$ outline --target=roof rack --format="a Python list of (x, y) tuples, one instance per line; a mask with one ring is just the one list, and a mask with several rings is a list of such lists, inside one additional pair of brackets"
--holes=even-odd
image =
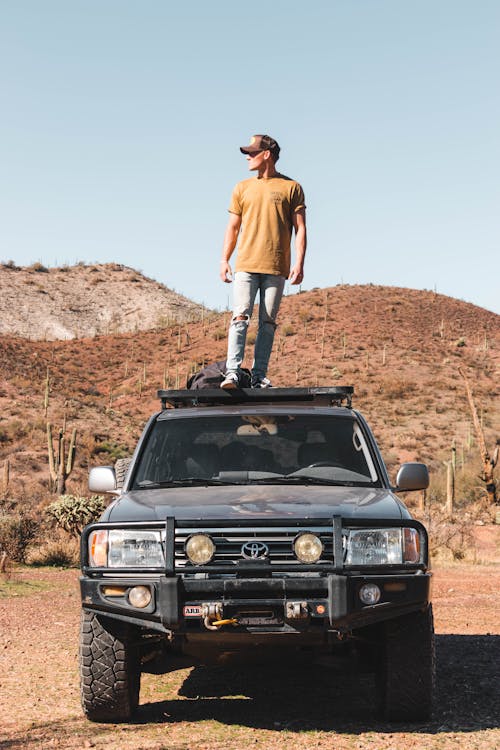
[(246, 388), (225, 390), (220, 388), (184, 390), (158, 390), (158, 397), (161, 401), (162, 409), (172, 408), (192, 407), (202, 405), (226, 405), (246, 403), (250, 404), (265, 403), (304, 402), (313, 402), (318, 405), (340, 406), (344, 403), (350, 409), (352, 405), (354, 386), (317, 386), (319, 387), (295, 388), (272, 388), (256, 389)]

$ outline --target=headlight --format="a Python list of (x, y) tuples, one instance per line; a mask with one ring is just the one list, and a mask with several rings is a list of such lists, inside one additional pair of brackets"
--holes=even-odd
[(293, 547), (296, 557), (303, 563), (316, 563), (321, 557), (323, 550), (323, 545), (319, 537), (312, 533), (308, 532), (305, 532), (298, 535), (293, 542)]
[(209, 536), (204, 534), (193, 534), (187, 541), (185, 545), (185, 551), (187, 556), (193, 565), (204, 565), (208, 563), (213, 559), (215, 552), (215, 544)]
[(89, 562), (92, 567), (111, 567), (115, 568), (128, 567), (165, 567), (165, 560), (160, 531), (124, 529), (113, 529), (111, 530), (97, 530), (90, 533), (89, 540)]
[(402, 529), (398, 528), (380, 529), (370, 529), (348, 530), (347, 543), (346, 565), (376, 565), (399, 564), (403, 563)]
[(419, 563), (420, 559), (420, 537), (417, 530), (413, 528), (404, 528), (404, 562), (409, 563)]
[(108, 535), (108, 530), (99, 530), (91, 532), (88, 540), (89, 560), (91, 567), (107, 567)]

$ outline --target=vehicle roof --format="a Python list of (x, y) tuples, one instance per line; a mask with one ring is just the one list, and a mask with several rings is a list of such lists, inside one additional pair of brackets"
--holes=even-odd
[(258, 403), (254, 404), (243, 403), (239, 404), (212, 406), (208, 407), (203, 405), (190, 407), (189, 409), (165, 409), (157, 414), (157, 420), (184, 418), (214, 417), (240, 415), (279, 415), (294, 414), (325, 415), (331, 418), (346, 418), (353, 419), (361, 417), (357, 411), (346, 407), (337, 407), (319, 406), (312, 404), (294, 403), (278, 404), (274, 403), (264, 404)]

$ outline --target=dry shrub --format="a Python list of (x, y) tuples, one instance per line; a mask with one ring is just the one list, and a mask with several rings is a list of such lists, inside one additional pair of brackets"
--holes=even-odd
[(447, 558), (456, 561), (461, 561), (468, 558), (474, 560), (476, 551), (472, 525), (467, 519), (457, 516), (450, 518), (441, 510), (433, 513), (426, 525), (429, 536), (429, 544), (431, 557), (435, 559)]
[(421, 443), (418, 439), (413, 431), (407, 431), (409, 432), (399, 434), (396, 438), (399, 447), (408, 450), (415, 450), (421, 447)]
[(49, 537), (42, 541), (36, 546), (31, 547), (26, 557), (26, 561), (29, 565), (38, 566), (77, 567), (79, 564), (79, 545), (78, 540), (69, 537), (58, 530)]
[(30, 270), (41, 273), (49, 273), (49, 269), (46, 267), (40, 262), (36, 262), (27, 268)]
[(6, 513), (0, 512), (0, 552), (5, 552), (8, 558), (13, 561), (24, 563), (26, 559), (26, 555), (29, 544), (34, 540), (39, 530), (39, 523), (31, 516), (20, 513)]
[(426, 510), (423, 512), (413, 509), (414, 514), (423, 522), (429, 533), (431, 554), (436, 558), (458, 561), (466, 559), (475, 561), (477, 553), (474, 531), (474, 526), (495, 523), (495, 509), (488, 501), (483, 483), (478, 479), (479, 467), (473, 459), (466, 460), (464, 466), (458, 459), (455, 477), (455, 498), (451, 517), (446, 506), (447, 500), (447, 467), (442, 464), (438, 469), (431, 472), (431, 486), (427, 494)]
[(300, 321), (305, 324), (305, 323), (309, 322), (314, 319), (314, 315), (313, 314), (310, 310), (306, 308), (303, 308), (299, 310), (298, 316)]
[[(482, 520), (475, 517), (481, 514), (488, 504), (485, 483), (480, 479), (481, 467), (480, 463), (476, 458), (467, 456), (463, 467), (458, 457), (455, 475), (455, 498), (454, 509), (460, 512), (468, 512), (477, 520)], [(429, 494), (429, 499), (432, 506), (445, 504), (447, 495), (447, 469), (444, 463), (436, 470), (432, 471), (431, 478), (431, 490)]]
[(415, 392), (416, 390), (416, 385), (415, 383), (402, 378), (393, 378), (382, 381), (380, 388), (381, 391), (387, 399), (397, 399), (405, 397)]
[(427, 529), (429, 536), (429, 545), (431, 556), (436, 560), (447, 560), (458, 561), (467, 560), (476, 561), (477, 553), (477, 546), (474, 533), (475, 526), (495, 523), (496, 509), (484, 499), (473, 503), (469, 503), (460, 507), (455, 508), (452, 516), (450, 516), (444, 504), (437, 505), (431, 503), (423, 512), (413, 508), (412, 513), (419, 520), (423, 522)]
[(25, 422), (18, 419), (12, 419), (0, 428), (0, 442), (5, 443), (18, 441), (26, 437), (31, 426)]

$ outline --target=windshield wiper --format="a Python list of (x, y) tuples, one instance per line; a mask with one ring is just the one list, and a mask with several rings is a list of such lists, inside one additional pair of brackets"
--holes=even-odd
[(290, 484), (294, 483), (303, 484), (315, 484), (335, 486), (355, 486), (355, 483), (351, 481), (342, 481), (334, 480), (318, 477), (314, 477), (307, 475), (294, 475), (290, 476), (284, 475), (280, 477), (273, 477), (262, 479), (256, 479), (251, 481), (251, 483), (266, 484), (270, 483), (285, 484)]
[(241, 482), (234, 482), (217, 479), (205, 478), (184, 478), (186, 479), (172, 480), (157, 482), (149, 480), (144, 480), (138, 483), (133, 489), (152, 489), (174, 487), (203, 486), (237, 484), (241, 484)]

